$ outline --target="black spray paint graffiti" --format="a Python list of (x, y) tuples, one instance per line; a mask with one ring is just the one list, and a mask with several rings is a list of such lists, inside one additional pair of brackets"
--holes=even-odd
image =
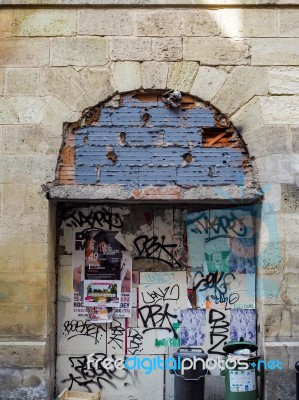
[(235, 279), (235, 275), (232, 273), (217, 272), (213, 273), (209, 273), (208, 275), (204, 275), (200, 270), (194, 275), (193, 290), (202, 292), (208, 290), (212, 290), (211, 299), (217, 304), (225, 303), (225, 310), (230, 309), (229, 305), (235, 304), (239, 299), (240, 297), (238, 293), (228, 293), (229, 288), (229, 284)]
[(80, 387), (84, 387), (90, 392), (97, 388), (102, 390), (105, 386), (109, 386), (118, 390), (117, 383), (122, 381), (122, 386), (132, 385), (136, 384), (137, 375), (137, 371), (134, 371), (134, 374), (126, 368), (122, 369), (117, 369), (111, 362), (108, 368), (103, 365), (104, 360), (108, 360), (111, 358), (116, 359), (116, 356), (108, 357), (103, 353), (95, 353), (88, 363), (88, 356), (69, 357), (70, 364), (74, 372), (70, 373), (68, 378), (61, 381), (63, 383), (70, 382), (69, 389), (70, 391), (73, 387), (75, 383)]
[(83, 211), (74, 209), (70, 211), (65, 213), (63, 219), (69, 221), (65, 224), (70, 227), (83, 227), (85, 224), (87, 228), (99, 228), (108, 227), (109, 231), (113, 228), (118, 228), (118, 229), (123, 227), (123, 223), (122, 219), (120, 215), (116, 213), (112, 213), (109, 208), (102, 208), (101, 210), (95, 211), (91, 210), (87, 210)]
[(137, 250), (138, 255), (134, 257), (136, 260), (141, 259), (150, 259), (160, 261), (172, 267), (182, 268), (182, 264), (178, 261), (172, 253), (172, 249), (175, 249), (177, 246), (177, 244), (164, 244), (165, 236), (161, 236), (161, 243), (155, 235), (150, 238), (146, 235), (141, 235), (134, 240), (134, 244)]
[(139, 315), (142, 321), (144, 329), (143, 332), (144, 333), (150, 330), (166, 330), (169, 332), (173, 332), (174, 338), (179, 338), (173, 326), (173, 324), (177, 322), (177, 315), (168, 312), (169, 304), (165, 303), (163, 306), (158, 304), (148, 305), (143, 306), (138, 309)]
[(236, 217), (232, 211), (231, 217), (223, 216), (210, 217), (206, 212), (204, 212), (198, 216), (194, 222), (195, 227), (191, 229), (194, 232), (200, 234), (207, 234), (216, 235), (209, 238), (209, 240), (213, 240), (216, 237), (245, 237), (248, 233), (248, 228), (243, 221), (244, 217)]
[(78, 336), (82, 336), (89, 337), (93, 339), (95, 344), (98, 344), (103, 335), (106, 331), (102, 325), (91, 323), (87, 320), (87, 321), (78, 320), (72, 319), (74, 320), (68, 321), (68, 320), (64, 322), (64, 327), (63, 334), (66, 338), (68, 340)]
[(109, 337), (108, 338), (107, 344), (109, 344), (113, 343), (116, 347), (112, 346), (113, 349), (120, 348), (118, 349), (122, 349), (123, 345), (123, 338), (125, 330), (120, 321), (114, 320), (113, 323), (110, 324), (110, 331), (108, 332), (111, 332)]
[(225, 353), (222, 349), (222, 345), (224, 341), (226, 341), (228, 337), (229, 327), (230, 323), (225, 320), (226, 316), (221, 310), (212, 309), (209, 311), (209, 315), (210, 335), (210, 343), (211, 347), (208, 350), (208, 354), (225, 355)]
[(175, 301), (179, 299), (180, 295), (179, 285), (175, 284), (176, 285), (164, 287), (163, 289), (159, 287), (157, 290), (149, 291), (145, 291), (141, 292), (142, 299), (145, 304), (155, 304), (160, 301), (164, 302), (165, 301)]
[(143, 343), (143, 337), (137, 330), (133, 328), (129, 328), (128, 335), (127, 337), (128, 341), (127, 353), (133, 355), (135, 355), (138, 351), (142, 350), (141, 347)]

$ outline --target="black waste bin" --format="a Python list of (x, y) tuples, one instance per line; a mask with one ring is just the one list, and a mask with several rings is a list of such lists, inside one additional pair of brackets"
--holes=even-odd
[[(195, 347), (180, 347), (177, 352), (172, 355), (176, 361), (176, 369), (170, 372), (175, 373), (174, 384), (174, 400), (204, 400), (205, 386), (205, 377), (207, 374), (207, 370), (205, 367), (205, 362), (208, 356), (201, 348)], [(191, 367), (191, 368), (185, 370), (185, 367)]]

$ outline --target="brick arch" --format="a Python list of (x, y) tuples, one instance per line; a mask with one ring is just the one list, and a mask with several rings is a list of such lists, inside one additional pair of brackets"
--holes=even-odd
[(202, 199), (245, 198), (251, 199), (261, 195), (258, 185), (254, 179), (254, 175), (247, 148), (232, 122), (211, 105), (191, 95), (183, 94), (179, 104), (172, 104), (168, 99), (169, 94), (162, 90), (134, 91), (118, 95), (94, 107), (86, 109), (78, 122), (67, 125), (59, 157), (56, 180), (50, 190), (50, 197), (63, 197), (77, 198), (81, 185), (88, 187), (90, 199), (151, 199), (160, 198), (182, 200)]

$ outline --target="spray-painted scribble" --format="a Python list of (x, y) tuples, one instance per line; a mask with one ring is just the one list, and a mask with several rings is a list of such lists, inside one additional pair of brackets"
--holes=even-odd
[(133, 257), (137, 260), (140, 259), (150, 259), (160, 261), (172, 267), (178, 268), (182, 268), (181, 264), (175, 257), (172, 252), (177, 246), (177, 244), (168, 244), (164, 243), (165, 239), (165, 236), (161, 236), (161, 242), (158, 237), (154, 235), (155, 236), (150, 237), (146, 235), (141, 235), (134, 240), (134, 244), (137, 251), (137, 256)]
[[(125, 368), (123, 369), (116, 369), (112, 362), (109, 366), (109, 369), (104, 366), (103, 363), (107, 358), (106, 354), (102, 353), (96, 353), (88, 362), (88, 356), (86, 355), (75, 357), (69, 357), (70, 365), (72, 372), (70, 373), (68, 378), (61, 381), (63, 383), (70, 383), (68, 387), (70, 391), (74, 386), (84, 387), (90, 392), (100, 389), (101, 390), (109, 386), (115, 389), (120, 389), (125, 386), (130, 385), (134, 385), (136, 382), (136, 373), (133, 373)], [(113, 360), (117, 358), (112, 355)]]
[(127, 338), (127, 353), (131, 355), (135, 355), (138, 352), (142, 350), (143, 341), (143, 337), (137, 329), (133, 328), (129, 328)]
[(64, 327), (63, 334), (67, 340), (69, 340), (78, 336), (83, 336), (88, 338), (88, 337), (93, 339), (95, 344), (98, 344), (100, 339), (103, 337), (103, 333), (106, 333), (105, 325), (102, 325), (91, 323), (87, 320), (85, 321), (74, 319), (72, 320), (66, 320), (63, 325)]
[(204, 345), (206, 334), (205, 336), (206, 320), (206, 310), (194, 309), (184, 309), (186, 310), (181, 310), (180, 315), (181, 325), (180, 330), (181, 328), (181, 346), (200, 346)]
[(114, 213), (108, 208), (103, 207), (101, 210), (81, 210), (73, 209), (69, 211), (64, 214), (63, 219), (67, 221), (66, 224), (67, 226), (77, 228), (75, 227), (98, 228), (107, 228), (110, 230), (113, 228), (123, 228), (123, 222), (121, 217), (118, 213)]
[(158, 302), (171, 301), (175, 301), (179, 299), (180, 297), (180, 290), (179, 285), (175, 284), (177, 285), (162, 287), (158, 287), (157, 290), (147, 291), (145, 291), (145, 290), (141, 292), (142, 300), (145, 304), (157, 304)]
[(114, 320), (110, 325), (110, 329), (107, 331), (109, 335), (107, 339), (107, 344), (113, 344), (112, 348), (116, 350), (117, 349), (121, 349), (123, 348), (124, 336), (125, 328), (123, 327), (121, 322), (117, 320)]
[(230, 336), (231, 340), (240, 340), (241, 337), (248, 341), (256, 342), (256, 310), (247, 310), (235, 309), (231, 311), (230, 330)]
[(223, 350), (223, 346), (224, 342), (228, 339), (229, 329), (229, 322), (227, 321), (227, 317), (225, 313), (219, 310), (211, 309), (209, 312), (209, 316), (208, 321), (210, 330), (209, 333), (210, 334), (209, 339), (210, 339), (209, 344), (208, 354), (223, 355), (226, 353)]
[(179, 336), (173, 326), (173, 323), (177, 322), (177, 315), (169, 312), (169, 303), (165, 303), (163, 306), (158, 304), (148, 305), (138, 308), (139, 315), (141, 319), (143, 327), (146, 328), (142, 331), (144, 332), (155, 329), (156, 330), (165, 330), (169, 332), (173, 332), (174, 337), (176, 338)]

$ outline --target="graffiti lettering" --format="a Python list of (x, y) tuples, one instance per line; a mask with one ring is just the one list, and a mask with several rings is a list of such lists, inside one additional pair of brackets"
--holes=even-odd
[(122, 349), (123, 343), (123, 337), (125, 330), (120, 322), (116, 320), (114, 320), (113, 323), (110, 324), (110, 329), (111, 333), (109, 338), (107, 344), (114, 343), (118, 348)]
[[(224, 351), (217, 348), (228, 338), (229, 324), (225, 319), (225, 314), (219, 310), (211, 309), (209, 313), (209, 324), (211, 329), (210, 332), (210, 344), (213, 346), (208, 350), (208, 354), (226, 355)], [(214, 341), (215, 338), (218, 338), (218, 340)]]
[[(87, 356), (70, 357), (69, 360), (74, 371), (74, 373), (70, 373), (67, 379), (62, 380), (62, 384), (70, 381), (69, 390), (71, 390), (74, 384), (85, 387), (91, 393), (95, 387), (102, 390), (106, 385), (117, 389), (117, 384), (111, 381), (123, 381), (128, 379), (129, 381), (123, 383), (124, 386), (135, 384), (135, 380), (136, 372), (133, 376), (129, 370), (125, 369), (117, 369), (112, 364), (112, 367), (108, 369), (104, 367), (103, 363), (107, 358), (106, 354), (102, 353), (95, 353), (92, 360), (87, 363)], [(117, 358), (112, 355), (113, 360)]]
[(143, 337), (137, 330), (133, 328), (129, 328), (128, 335), (128, 346), (127, 350), (128, 354), (135, 355), (140, 349), (143, 343)]
[[(158, 304), (150, 305), (143, 306), (138, 309), (140, 317), (142, 321), (143, 325), (146, 329), (143, 330), (143, 333), (150, 330), (157, 329), (162, 330), (166, 330), (169, 332), (173, 332), (175, 338), (179, 338), (173, 326), (173, 323), (177, 322), (177, 315), (171, 314), (168, 312), (169, 304), (167, 303), (163, 306)], [(173, 321), (170, 320), (173, 319)], [(148, 326), (151, 325), (151, 327)]]
[(123, 227), (123, 223), (122, 219), (120, 215), (116, 213), (112, 213), (108, 208), (104, 208), (98, 211), (88, 210), (82, 211), (72, 210), (66, 213), (63, 219), (67, 221), (66, 225), (70, 227), (81, 227), (85, 226), (87, 228), (108, 227), (109, 231), (113, 228), (119, 228)]
[[(224, 216), (209, 217), (207, 213), (203, 212), (194, 222), (194, 228), (192, 228), (192, 231), (199, 234), (205, 233), (206, 234), (214, 234), (218, 237), (245, 237), (248, 233), (248, 228), (243, 221), (244, 217), (236, 217), (232, 211), (231, 217)], [(207, 240), (212, 240), (216, 237), (211, 237)]]
[(151, 292), (141, 292), (142, 298), (144, 303), (149, 304), (155, 303), (155, 304), (159, 301), (169, 301), (173, 300), (174, 301), (178, 300), (180, 295), (179, 287), (176, 283), (176, 285), (170, 286), (167, 287), (162, 289), (160, 287), (156, 292), (155, 290)]
[(228, 294), (228, 285), (235, 279), (235, 275), (232, 273), (217, 272), (213, 273), (209, 273), (208, 275), (204, 275), (200, 270), (194, 275), (193, 290), (206, 291), (207, 289), (212, 290), (211, 298), (216, 304), (225, 303), (225, 309), (229, 309), (228, 305), (232, 305), (238, 301), (240, 297), (238, 293), (234, 293)]
[(182, 268), (181, 264), (173, 255), (171, 250), (176, 248), (178, 244), (164, 244), (165, 236), (161, 236), (161, 242), (159, 242), (158, 237), (154, 235), (150, 238), (146, 235), (141, 235), (134, 240), (134, 244), (137, 250), (138, 254), (134, 259), (148, 259), (157, 260), (165, 263), (172, 267), (177, 266), (175, 267)]
[(98, 344), (101, 338), (106, 331), (102, 325), (95, 324), (88, 321), (77, 320), (73, 319), (74, 320), (68, 321), (68, 320), (64, 322), (64, 326), (63, 335), (69, 340), (75, 337), (80, 336), (85, 336), (89, 337), (93, 339), (95, 344)]

